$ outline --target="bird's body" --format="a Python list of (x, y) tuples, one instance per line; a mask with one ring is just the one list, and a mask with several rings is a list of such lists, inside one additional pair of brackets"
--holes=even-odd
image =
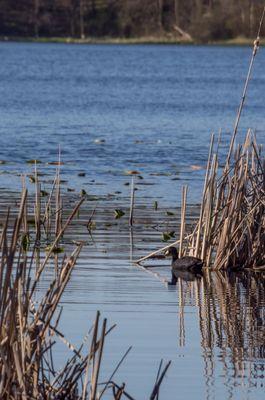
[(171, 265), (172, 271), (172, 282), (174, 282), (177, 280), (175, 279), (179, 277), (179, 272), (184, 272), (184, 271), (188, 272), (192, 274), (196, 277), (196, 273), (201, 275), (202, 268), (203, 266), (203, 262), (201, 259), (194, 257), (190, 256), (186, 256), (179, 258), (177, 249), (174, 247), (170, 247), (166, 250), (165, 255), (168, 256), (172, 256), (172, 261)]
[(186, 257), (179, 258), (173, 261), (172, 259), (172, 265), (171, 263), (172, 270), (187, 270), (193, 272), (201, 271), (201, 270), (203, 266), (203, 262), (201, 259), (194, 257), (188, 256), (184, 256)]

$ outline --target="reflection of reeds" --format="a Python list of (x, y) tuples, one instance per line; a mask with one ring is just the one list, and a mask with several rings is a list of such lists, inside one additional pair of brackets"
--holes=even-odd
[(233, 367), (234, 375), (238, 377), (244, 375), (245, 362), (255, 360), (252, 364), (253, 369), (257, 364), (265, 358), (264, 346), (265, 332), (264, 328), (265, 324), (265, 317), (264, 310), (261, 306), (265, 301), (264, 282), (258, 275), (246, 273), (224, 275), (220, 273), (215, 274), (210, 274), (204, 278), (201, 284), (200, 302), (200, 327), (202, 339), (202, 344), (206, 358), (210, 349), (212, 352), (214, 347), (218, 347), (222, 350), (224, 366), (229, 363)]
[(196, 304), (198, 308), (198, 320), (201, 337), (201, 344), (203, 351), (203, 358), (205, 363), (204, 376), (208, 382), (217, 372), (222, 364), (225, 380), (232, 376), (236, 379), (248, 380), (248, 384), (259, 377), (259, 370), (261, 378), (265, 357), (265, 314), (263, 305), (265, 304), (265, 284), (259, 273), (249, 272), (230, 273), (224, 272), (206, 272), (202, 279), (198, 279), (191, 282), (182, 281), (179, 287), (181, 301), (179, 305), (180, 330), (178, 343), (183, 344), (185, 328), (184, 322), (185, 306), (191, 302)]

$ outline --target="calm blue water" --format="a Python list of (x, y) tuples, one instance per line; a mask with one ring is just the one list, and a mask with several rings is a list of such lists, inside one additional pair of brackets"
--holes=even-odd
[[(191, 166), (203, 167), (206, 163), (210, 133), (223, 130), (223, 148), (227, 145), (239, 103), (251, 53), (248, 47), (161, 46), (87, 45), (0, 43), (0, 159), (8, 162), (1, 166), (2, 175), (0, 181), (1, 187), (20, 187), (20, 179), (16, 173), (30, 173), (30, 168), (25, 164), (26, 160), (36, 158), (46, 163), (57, 159), (58, 148), (60, 144), (64, 163), (63, 174), (69, 187), (87, 189), (96, 193), (106, 193), (118, 190), (127, 193), (123, 185), (129, 178), (123, 175), (126, 170), (138, 170), (147, 184), (139, 193), (143, 196), (163, 196), (165, 202), (178, 202), (181, 185), (188, 183), (191, 188), (189, 200), (193, 202), (198, 200), (203, 171), (194, 170)], [(262, 48), (256, 59), (253, 79), (250, 86), (247, 102), (240, 127), (243, 133), (249, 127), (256, 129), (259, 140), (263, 141), (265, 128), (264, 100), (265, 70), (265, 54)], [(42, 166), (42, 170), (53, 174), (54, 169)], [(84, 171), (88, 175), (80, 179), (77, 174)]]
[[(121, 222), (107, 230), (106, 223), (113, 220), (115, 203), (99, 203), (94, 238), (84, 250), (63, 298), (64, 311), (60, 327), (69, 340), (78, 345), (89, 328), (98, 309), (118, 328), (108, 337), (102, 380), (108, 377), (127, 348), (133, 344), (133, 349), (117, 376), (118, 382), (128, 382), (128, 392), (136, 398), (148, 398), (155, 378), (160, 358), (173, 361), (161, 390), (161, 399), (216, 400), (251, 400), (262, 399), (264, 395), (264, 370), (265, 304), (263, 280), (258, 276), (227, 276), (213, 275), (189, 282), (180, 279), (175, 288), (166, 287), (161, 281), (137, 268), (130, 262), (161, 246), (161, 230), (167, 230), (170, 218), (171, 225), (179, 224), (179, 214), (165, 219), (165, 209), (159, 210), (160, 228), (156, 230), (153, 223), (155, 213), (152, 207), (153, 200), (159, 198), (159, 204), (178, 206), (182, 184), (189, 183), (189, 202), (194, 203), (200, 201), (200, 192), (208, 150), (210, 133), (222, 129), (221, 160), (225, 153), (239, 103), (251, 53), (251, 49), (243, 47), (125, 46), (0, 43), (0, 160), (6, 161), (0, 165), (1, 202), (6, 205), (7, 190), (21, 188), (21, 174), (32, 174), (33, 167), (25, 161), (36, 158), (41, 160), (42, 181), (47, 188), (56, 168), (46, 163), (56, 161), (59, 144), (62, 152), (64, 188), (84, 189), (90, 193), (103, 195), (120, 191), (120, 203), (129, 194), (127, 170), (137, 170), (143, 179), (136, 178), (137, 194), (135, 199), (147, 204), (147, 209), (136, 208), (136, 216), (139, 220), (134, 232), (134, 240), (129, 234), (127, 224)], [(262, 48), (258, 54), (240, 127), (241, 134), (250, 127), (256, 130), (259, 143), (264, 143), (265, 124), (264, 101), (265, 77), (265, 53)], [(79, 223), (75, 238), (88, 240), (85, 224), (95, 204), (90, 203), (84, 213), (83, 224)], [(54, 270), (50, 267), (43, 276), (43, 286), (47, 287)], [(63, 344), (59, 349), (59, 364), (67, 352)], [(161, 268), (162, 275), (168, 276), (169, 268)], [(85, 177), (77, 176), (84, 171)]]

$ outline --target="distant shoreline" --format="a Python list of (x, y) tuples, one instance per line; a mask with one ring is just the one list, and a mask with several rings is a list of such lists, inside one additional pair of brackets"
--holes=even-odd
[(89, 37), (84, 39), (68, 37), (41, 37), (37, 38), (33, 37), (14, 37), (0, 36), (0, 42), (19, 42), (42, 43), (52, 43), (75, 44), (107, 44), (134, 45), (141, 44), (178, 45), (211, 45), (236, 46), (234, 45), (243, 46), (248, 46), (253, 44), (253, 39), (243, 37), (239, 37), (231, 39), (205, 42), (189, 41), (181, 39), (164, 37), (153, 37), (123, 38), (110, 38), (112, 37), (99, 38)]

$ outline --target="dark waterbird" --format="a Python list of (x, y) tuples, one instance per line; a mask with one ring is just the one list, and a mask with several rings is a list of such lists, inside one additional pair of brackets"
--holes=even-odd
[(174, 246), (168, 248), (165, 252), (165, 256), (171, 256), (172, 258), (171, 269), (172, 267), (172, 279), (171, 284), (176, 284), (178, 278), (182, 278), (185, 280), (191, 281), (197, 278), (202, 276), (202, 272), (203, 262), (201, 259), (194, 257), (186, 256), (179, 258), (178, 251)]

